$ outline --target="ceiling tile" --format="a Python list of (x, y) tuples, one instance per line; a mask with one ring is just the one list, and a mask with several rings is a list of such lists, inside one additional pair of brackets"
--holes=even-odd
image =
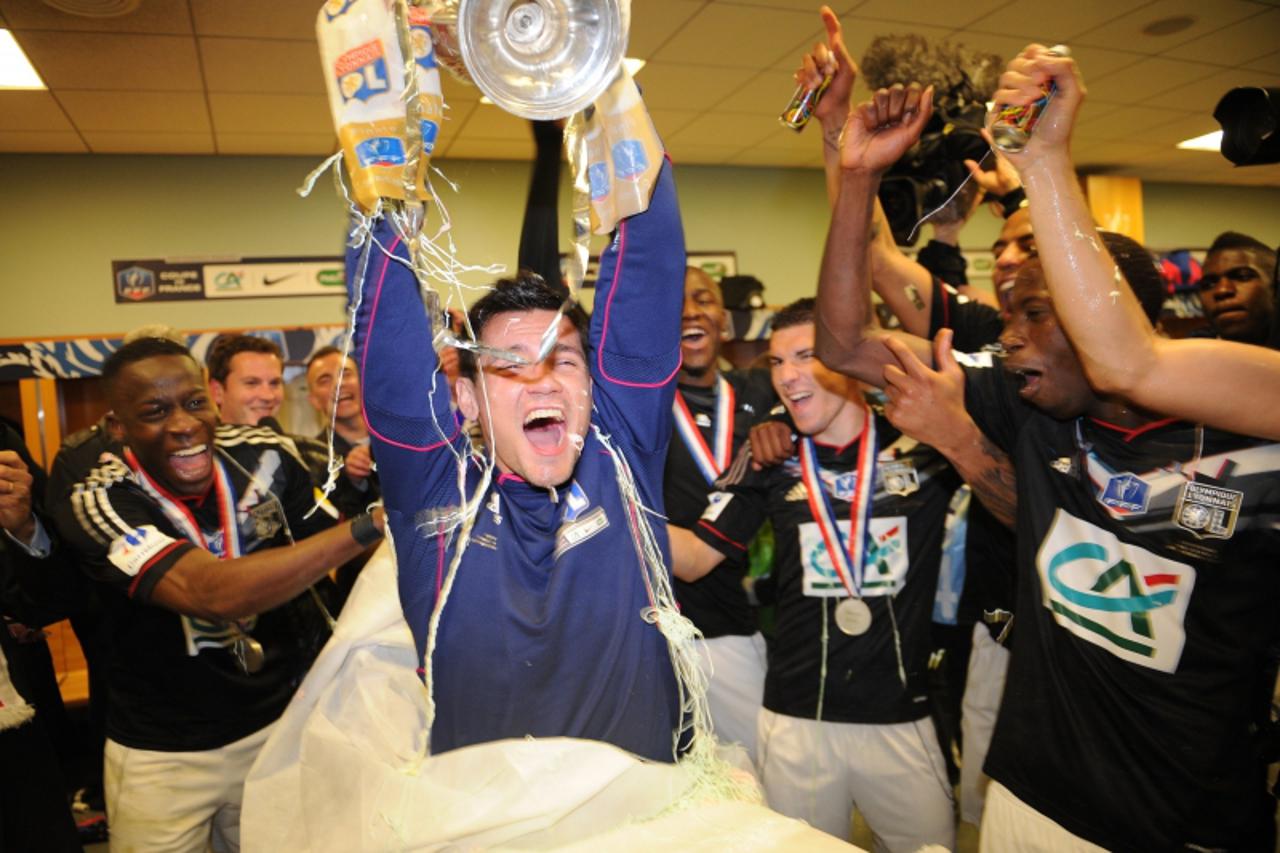
[(263, 95), (220, 93), (210, 93), (208, 98), (216, 132), (261, 133), (277, 132), (290, 133), (332, 133), (332, 122), (327, 98), (322, 96), (300, 95)]
[(333, 153), (337, 148), (337, 140), (333, 134), (293, 134), (279, 133), (259, 134), (237, 133), (221, 133), (216, 136), (218, 153), (225, 155), (309, 155), (323, 157)]
[(754, 145), (771, 136), (781, 129), (777, 123), (759, 115), (733, 114), (714, 112), (700, 116), (676, 132), (665, 137), (667, 144), (673, 148), (688, 144), (697, 145), (722, 145), (731, 140), (738, 149)]
[(671, 144), (667, 147), (673, 160), (677, 165), (704, 164), (723, 164), (731, 157), (743, 151), (745, 146), (737, 145), (701, 145), (691, 143), (687, 144)]
[(0, 130), (0, 151), (8, 152), (75, 153), (86, 153), (88, 149), (78, 134), (66, 131), (18, 131)]
[[(743, 69), (734, 69), (652, 62), (643, 71), (638, 81), (642, 84), (646, 103), (652, 108), (663, 109), (705, 110), (713, 108), (728, 95), (741, 87), (757, 73)], [(778, 107), (779, 111), (785, 106), (785, 102)]]
[(5, 0), (3, 5), (4, 19), (13, 30), (42, 29), (65, 31), (122, 32), (162, 34), (188, 34), (193, 31), (185, 2), (144, 2), (132, 14), (115, 17), (91, 17), (74, 15), (59, 11), (38, 0)]
[(494, 105), (480, 104), (471, 114), (463, 130), (463, 134), (468, 138), (514, 141), (532, 137), (531, 125), (528, 120), (518, 117)]
[(316, 0), (189, 0), (197, 34), (307, 40), (314, 44), (316, 36), (316, 21), (322, 4)]
[(77, 127), (82, 131), (151, 132), (188, 132), (207, 133), (209, 129), (208, 110), (202, 93), (141, 92), (60, 90), (56, 95)]
[(952, 0), (913, 0), (907, 3), (900, 0), (869, 0), (856, 8), (858, 17), (874, 18), (891, 21), (957, 28), (982, 18), (1005, 4), (1009, 0), (969, 0), (963, 3)]
[(51, 93), (47, 91), (0, 91), (0, 131), (73, 131), (73, 126)]
[(1129, 68), (1096, 77), (1091, 76), (1082, 68), (1090, 97), (1106, 102), (1121, 104), (1156, 105), (1187, 109), (1195, 108), (1174, 103), (1156, 104), (1152, 99), (1155, 95), (1192, 84), (1219, 73), (1220, 69), (1204, 64), (1160, 58), (1151, 58), (1142, 60)]
[(1125, 106), (1118, 109), (1109, 109), (1096, 116), (1082, 117), (1077, 125), (1081, 135), (1090, 139), (1109, 141), (1141, 140), (1145, 142), (1156, 142), (1150, 136), (1152, 129), (1175, 122), (1186, 128), (1195, 120), (1194, 114), (1179, 110), (1134, 106)]
[[(1263, 8), (1246, 0), (1214, 0), (1210, 3), (1199, 0), (1157, 0), (1132, 11), (1112, 18), (1092, 30), (1072, 36), (1072, 43), (1152, 54), (1162, 53), (1259, 13)], [(1195, 21), (1189, 28), (1173, 34), (1160, 36), (1143, 34), (1142, 30), (1153, 22), (1179, 16), (1189, 16)]]
[(967, 29), (1019, 37), (1025, 42), (1031, 40), (1047, 43), (1068, 41), (1076, 35), (1093, 29), (1150, 0), (1073, 0), (1061, 3), (1013, 2), (970, 23)]
[(1177, 56), (1233, 67), (1266, 57), (1275, 52), (1280, 34), (1280, 9), (1272, 9), (1183, 44), (1176, 48)]
[[(801, 11), (816, 15), (818, 7), (812, 0), (712, 0), (714, 5), (731, 6), (749, 6), (777, 9)], [(832, 0), (824, 5), (830, 6), (839, 16), (845, 14), (857, 8), (865, 0), (845, 0), (838, 2)]]
[(443, 97), (447, 103), (461, 103), (478, 101), (482, 94), (475, 85), (460, 81), (447, 71), (442, 71), (441, 76)]
[(653, 55), (652, 59), (668, 63), (759, 69), (762, 60), (771, 61), (785, 57), (789, 52), (786, 45), (798, 44), (816, 35), (822, 23), (813, 12), (795, 12), (757, 7), (727, 6), (714, 5), (705, 8), (694, 16)]
[[(909, 26), (899, 22), (867, 18), (860, 16), (842, 16), (842, 28), (847, 49), (857, 62), (861, 63), (870, 44), (876, 37), (909, 33), (919, 35), (933, 42), (939, 42), (948, 38), (952, 32), (952, 28), (914, 24)], [(825, 34), (819, 29), (813, 32), (809, 40), (798, 45), (791, 56), (783, 57), (775, 66), (791, 71), (798, 67), (804, 55), (820, 39), (825, 41)]]
[(1210, 117), (1218, 102), (1230, 89), (1243, 86), (1280, 87), (1280, 74), (1269, 75), (1242, 69), (1231, 69), (1204, 76), (1167, 89), (1162, 93), (1148, 99), (1147, 103), (1152, 106), (1177, 108), (1194, 111)]
[(444, 160), (467, 159), (498, 160), (514, 160), (531, 161), (536, 152), (531, 138), (519, 140), (473, 140), (459, 138), (451, 145), (448, 155)]
[(1276, 75), (1280, 75), (1280, 52), (1276, 52), (1256, 60), (1249, 62), (1246, 67), (1251, 70), (1255, 70)]
[(311, 42), (213, 37), (203, 37), (198, 40), (208, 90), (214, 92), (235, 92), (325, 94), (324, 72), (316, 44)]
[(106, 153), (119, 154), (127, 153), (150, 154), (215, 154), (212, 136), (208, 133), (148, 133), (101, 131), (87, 131), (83, 134), (92, 152), (102, 154)]
[(650, 115), (660, 136), (665, 138), (677, 132), (705, 113), (696, 111), (680, 110), (655, 110), (650, 110)]
[(129, 89), (159, 91), (199, 91), (203, 86), (193, 37), (184, 36), (133, 35), (31, 31), (14, 35), (47, 85), (53, 89), (65, 88), (101, 90), (108, 89)]
[(644, 14), (638, 14), (633, 10), (627, 50), (627, 55), (648, 59), (677, 32), (684, 26), (686, 22), (704, 6), (704, 0), (645, 0)]

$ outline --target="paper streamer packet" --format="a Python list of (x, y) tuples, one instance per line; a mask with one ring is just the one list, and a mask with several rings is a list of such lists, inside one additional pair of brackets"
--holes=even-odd
[[(428, 198), (424, 180), (442, 120), (443, 104), (440, 79), (426, 10), (410, 7), (406, 42), (413, 53), (412, 78), (408, 78), (394, 10), (395, 0), (327, 0), (317, 16), (317, 33), (333, 119), (357, 200), (366, 211), (374, 210), (380, 198), (414, 201)], [(408, 86), (417, 89), (412, 99), (405, 96)]]

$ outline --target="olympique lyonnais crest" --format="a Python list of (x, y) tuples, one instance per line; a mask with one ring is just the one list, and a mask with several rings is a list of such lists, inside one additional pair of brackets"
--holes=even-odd
[(1228, 539), (1233, 535), (1243, 501), (1243, 492), (1189, 481), (1183, 487), (1174, 511), (1174, 521), (1179, 526), (1200, 538), (1213, 538)]
[(919, 490), (920, 484), (918, 471), (912, 463), (907, 461), (882, 463), (878, 466), (883, 488), (887, 493), (902, 497), (908, 496)]
[(133, 301), (143, 301), (156, 295), (156, 278), (154, 272), (148, 269), (136, 266), (132, 266), (117, 272), (116, 277), (117, 291), (121, 297)]

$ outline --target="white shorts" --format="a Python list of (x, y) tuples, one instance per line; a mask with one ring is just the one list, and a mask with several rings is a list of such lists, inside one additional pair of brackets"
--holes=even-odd
[(1005, 683), (1010, 657), (1008, 649), (996, 642), (985, 624), (979, 623), (974, 625), (973, 642), (968, 667), (966, 686), (961, 705), (962, 756), (959, 793), (961, 820), (977, 825), (981, 823), (986, 789), (990, 780), (982, 770), (989, 749)]
[(849, 840), (854, 806), (863, 816), (874, 834), (875, 850), (908, 853), (930, 844), (954, 848), (955, 828), (952, 794), (933, 723), (929, 718), (907, 723), (876, 725), (813, 721), (760, 710), (759, 745), (762, 781), (769, 806), (784, 815), (803, 820), (812, 826), (844, 840)]
[(708, 689), (708, 702), (718, 741), (726, 743), (738, 743), (744, 748), (752, 764), (757, 764), (757, 751), (756, 747), (758, 716), (762, 706), (764, 682), (767, 665), (765, 640), (759, 632), (751, 636), (729, 635), (706, 640), (701, 643), (714, 667)]
[(994, 780), (989, 784), (980, 833), (980, 853), (1107, 853), (1104, 848), (1080, 838), (1020, 800), (1004, 786)]
[(239, 851), (240, 813), (245, 778), (273, 726), (268, 726), (254, 734), (220, 748), (205, 751), (179, 752), (154, 751), (130, 748), (108, 739), (105, 746), (104, 769), (105, 800), (110, 828), (110, 851), (117, 853), (202, 853), (211, 848), (215, 851)]

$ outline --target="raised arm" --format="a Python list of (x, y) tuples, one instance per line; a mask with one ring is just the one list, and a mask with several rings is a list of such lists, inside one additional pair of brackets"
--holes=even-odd
[(684, 240), (671, 163), (664, 160), (648, 209), (622, 221), (608, 250), (602, 255), (591, 322), (591, 368), (595, 386), (595, 405), (615, 409), (610, 424), (625, 425), (634, 442), (647, 449), (665, 448), (671, 434), (670, 415), (680, 357), (680, 329), (686, 259)]
[[(820, 12), (827, 35), (826, 43), (819, 42), (801, 58), (801, 64), (794, 74), (797, 85), (812, 89), (820, 85), (825, 77), (830, 76), (832, 81), (813, 112), (820, 128), (828, 202), (834, 207), (840, 194), (841, 182), (840, 144), (841, 136), (850, 114), (850, 99), (858, 71), (856, 63), (846, 48), (838, 18), (829, 7), (823, 6)], [(874, 235), (871, 243), (873, 286), (908, 332), (924, 337), (928, 335), (932, 283), (929, 271), (903, 254), (894, 242), (886, 217), (877, 198), (874, 207)]]
[[(922, 92), (917, 84), (878, 90), (873, 100), (859, 106), (849, 117), (841, 141), (839, 193), (833, 213), (821, 266), (817, 300), (816, 344), (818, 357), (831, 368), (878, 386), (883, 384), (883, 367), (896, 361), (882, 342), (887, 332), (870, 329), (871, 268), (869, 250), (872, 237), (870, 227), (881, 177), (916, 140), (932, 111), (932, 88)], [(925, 360), (932, 361), (927, 340), (907, 335), (908, 345), (921, 351)]]
[[(1073, 167), (1069, 145), (1075, 117), (1087, 92), (1073, 59), (1051, 56), (1043, 46), (1031, 45), (1010, 63), (994, 99), (999, 103), (1026, 104), (1040, 95), (1040, 86), (1052, 80), (1058, 91), (1023, 152), (1010, 156), (1024, 182), (1040, 257), (1058, 317), (1076, 349), (1092, 385), (1099, 391), (1117, 394), (1144, 408), (1238, 432), (1280, 440), (1280, 353), (1250, 345), (1198, 340), (1174, 341), (1158, 338), (1131, 289), (1121, 285), (1115, 262), (1095, 234), (1095, 226)], [(1248, 405), (1233, 405), (1232, 400), (1248, 400)]]
[(444, 372), (437, 369), (437, 360), (418, 282), (406, 264), (408, 252), (386, 218), (380, 218), (363, 246), (347, 252), (347, 272), (350, 297), (358, 302), (353, 353), (359, 368), (364, 415), (373, 441), (384, 496), (389, 507), (412, 513), (424, 506), (429, 488), (424, 467), (433, 464), (447, 465), (452, 473), (453, 457), (447, 453), (430, 453), (462, 438), (451, 408), (451, 397)]

